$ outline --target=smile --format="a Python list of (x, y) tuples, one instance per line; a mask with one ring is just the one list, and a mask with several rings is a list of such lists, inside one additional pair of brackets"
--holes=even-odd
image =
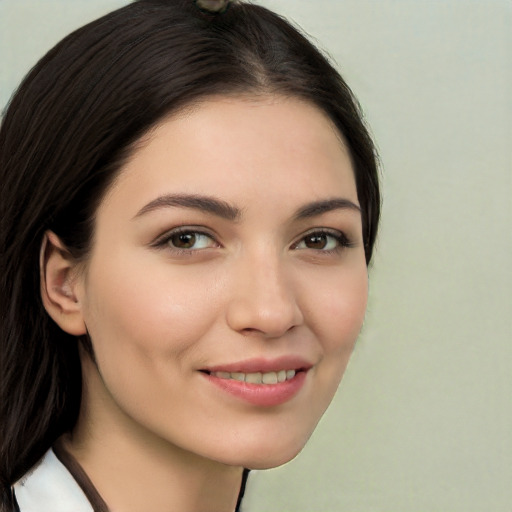
[(211, 373), (212, 376), (222, 379), (230, 379), (251, 384), (273, 385), (293, 379), (297, 373), (294, 369), (288, 370), (283, 370), (267, 372), (264, 373), (260, 372), (247, 373), (239, 372), (229, 372), (219, 371)]
[(290, 401), (301, 392), (308, 378), (309, 371), (313, 365), (302, 357), (288, 356), (273, 360), (255, 359), (203, 369), (199, 372), (213, 388), (220, 390), (223, 396), (227, 396), (254, 406), (265, 407), (273, 407), (282, 405)]

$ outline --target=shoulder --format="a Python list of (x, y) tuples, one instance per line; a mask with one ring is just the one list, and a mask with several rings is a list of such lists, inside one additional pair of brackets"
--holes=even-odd
[(36, 466), (14, 485), (14, 491), (20, 512), (93, 512), (92, 507), (80, 487), (66, 468), (59, 460), (51, 448)]

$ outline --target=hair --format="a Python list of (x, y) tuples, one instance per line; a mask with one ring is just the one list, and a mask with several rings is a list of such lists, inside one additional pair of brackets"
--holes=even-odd
[(2, 249), (0, 273), (1, 326), (0, 409), (1, 417), (0, 462), (0, 485), (3, 493), (36, 463), (61, 434), (73, 428), (79, 412), (82, 385), (77, 339), (61, 330), (47, 315), (40, 297), (39, 255), (44, 232), (52, 229), (76, 259), (86, 258), (91, 245), (95, 212), (111, 183), (144, 134), (162, 119), (195, 102), (215, 95), (276, 94), (300, 98), (323, 110), (335, 125), (351, 155), (362, 216), (362, 227), (366, 261), (370, 263), (380, 214), (380, 199), (376, 152), (358, 104), (347, 85), (325, 56), (285, 19), (260, 6), (235, 2), (219, 15), (198, 8), (192, 0), (138, 0), (78, 29), (50, 50), (28, 74), (9, 103), (0, 130), (0, 181), (2, 185), (0, 212), (0, 245)]

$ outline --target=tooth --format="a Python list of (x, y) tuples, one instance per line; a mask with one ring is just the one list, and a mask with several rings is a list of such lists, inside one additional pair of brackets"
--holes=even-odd
[(247, 383), (257, 384), (261, 384), (262, 382), (262, 374), (258, 372), (259, 373), (250, 373), (246, 374), (245, 379)]
[(295, 370), (287, 370), (286, 373), (286, 378), (287, 380), (292, 379), (295, 375), (296, 374)]
[(227, 379), (231, 379), (243, 382), (247, 382), (253, 384), (276, 384), (293, 378), (296, 374), (296, 370), (281, 370), (277, 372), (268, 372), (264, 373), (258, 372), (251, 373), (235, 372), (228, 372), (222, 371), (212, 372), (212, 375), (218, 378)]
[(262, 374), (262, 383), (265, 384), (276, 384), (278, 381), (278, 377), (276, 373), (277, 372), (270, 372)]

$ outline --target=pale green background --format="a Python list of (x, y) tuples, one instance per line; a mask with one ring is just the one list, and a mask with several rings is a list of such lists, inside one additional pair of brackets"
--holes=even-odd
[[(383, 162), (384, 211), (382, 229), (371, 276), (371, 297), (366, 324), (338, 395), (306, 449), (294, 462), (275, 470), (252, 474), (246, 502), (246, 512), (510, 512), (512, 508), (512, 227), (512, 1), (502, 0), (270, 0), (260, 2), (296, 20), (331, 54), (360, 99), (377, 141)], [(118, 0), (0, 0), (0, 103), (4, 105), (17, 82), (44, 51), (73, 28), (125, 2)]]

